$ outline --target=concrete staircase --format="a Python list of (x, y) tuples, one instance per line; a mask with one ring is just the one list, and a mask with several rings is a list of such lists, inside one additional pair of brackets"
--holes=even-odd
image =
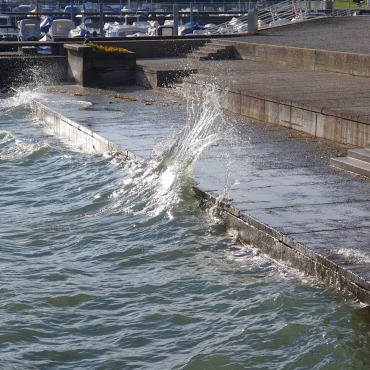
[(195, 59), (200, 60), (224, 60), (235, 59), (234, 47), (230, 45), (226, 45), (225, 43), (215, 41), (211, 41), (203, 46), (198, 48), (187, 54), (187, 58)]
[(336, 157), (330, 159), (330, 164), (335, 167), (361, 175), (363, 176), (370, 177), (370, 145), (365, 148), (355, 149), (348, 150), (347, 157)]

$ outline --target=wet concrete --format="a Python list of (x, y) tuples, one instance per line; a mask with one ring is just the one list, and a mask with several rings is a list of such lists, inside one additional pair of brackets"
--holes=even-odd
[[(214, 203), (227, 186), (232, 187), (225, 195), (231, 199), (232, 211), (229, 203), (221, 207), (225, 223), (238, 231), (241, 241), (252, 244), (263, 252), (308, 274), (316, 276), (319, 280), (330, 285), (350, 292), (359, 300), (370, 304), (370, 215), (370, 183), (368, 179), (332, 168), (329, 163), (330, 157), (343, 150), (343, 146), (327, 141), (320, 141), (308, 135), (272, 124), (255, 122), (230, 115), (229, 119), (235, 123), (228, 139), (213, 147), (198, 160), (195, 170), (195, 177), (199, 196), (206, 198), (211, 196)], [(149, 94), (135, 87), (120, 88), (116, 91), (85, 89), (74, 85), (50, 89), (48, 106), (122, 147), (146, 159), (150, 157), (152, 149), (159, 140), (178, 130), (184, 123), (184, 105), (175, 95)], [(147, 110), (149, 118), (138, 123), (134, 111), (139, 109), (142, 113)], [(229, 173), (228, 186), (225, 179)]]

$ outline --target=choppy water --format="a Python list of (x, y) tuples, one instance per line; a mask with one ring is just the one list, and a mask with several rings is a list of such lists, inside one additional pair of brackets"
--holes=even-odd
[[(0, 117), (0, 321), (0, 369), (314, 369), (368, 369), (370, 365), (370, 319), (368, 310), (276, 263), (246, 247), (238, 246), (212, 216), (201, 211), (191, 193), (191, 169), (199, 154), (187, 158), (180, 171), (175, 159), (185, 158), (164, 145), (166, 156), (153, 156), (153, 163), (143, 169), (130, 166), (108, 157), (78, 153), (51, 136), (46, 135), (21, 106), (12, 108), (7, 97), (3, 96)], [(157, 207), (149, 201), (158, 189), (173, 195)], [(201, 122), (214, 116), (206, 114), (187, 119)], [(169, 178), (170, 187), (153, 186), (153, 178), (155, 184)]]

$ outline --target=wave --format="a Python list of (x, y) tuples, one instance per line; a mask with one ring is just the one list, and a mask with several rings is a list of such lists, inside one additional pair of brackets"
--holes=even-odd
[(5, 131), (0, 131), (0, 161), (7, 161), (14, 160), (27, 157), (30, 158), (34, 158), (42, 156), (50, 150), (50, 146), (46, 143), (33, 140), (27, 140), (19, 139), (10, 133)]
[(14, 135), (11, 133), (7, 131), (0, 130), (0, 148), (5, 145), (9, 143), (9, 142), (13, 142), (15, 139)]
[(87, 101), (81, 100), (70, 100), (66, 101), (62, 100), (56, 100), (44, 92), (44, 86), (36, 87), (30, 90), (29, 85), (25, 87), (20, 87), (16, 89), (12, 89), (12, 94), (8, 95), (4, 98), (0, 100), (0, 110), (10, 110), (14, 108), (20, 107), (24, 107), (28, 108), (33, 101), (38, 100), (42, 101), (45, 103), (51, 103), (49, 104), (57, 103), (59, 106), (64, 105), (70, 106), (71, 104), (79, 106), (86, 108), (92, 105), (92, 103)]
[(208, 85), (199, 90), (189, 87), (185, 90), (186, 106), (186, 115), (183, 128), (178, 132), (174, 133), (154, 147), (149, 161), (134, 168), (124, 180), (123, 187), (112, 195), (118, 199), (115, 207), (129, 213), (144, 214), (155, 217), (164, 212), (170, 215), (173, 207), (181, 203), (186, 204), (193, 196), (192, 188), (195, 184), (193, 170), (198, 159), (210, 147), (217, 144), (225, 135), (225, 118), (220, 103), (220, 96), (215, 86)]

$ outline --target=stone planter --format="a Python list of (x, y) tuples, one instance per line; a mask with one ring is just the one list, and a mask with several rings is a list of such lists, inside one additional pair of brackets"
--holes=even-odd
[(91, 46), (76, 44), (66, 44), (64, 46), (67, 51), (68, 61), (68, 77), (73, 80), (78, 84), (85, 87), (103, 87), (111, 85), (129, 85), (135, 83), (136, 54), (131, 52), (127, 53), (103, 53), (93, 52)]

